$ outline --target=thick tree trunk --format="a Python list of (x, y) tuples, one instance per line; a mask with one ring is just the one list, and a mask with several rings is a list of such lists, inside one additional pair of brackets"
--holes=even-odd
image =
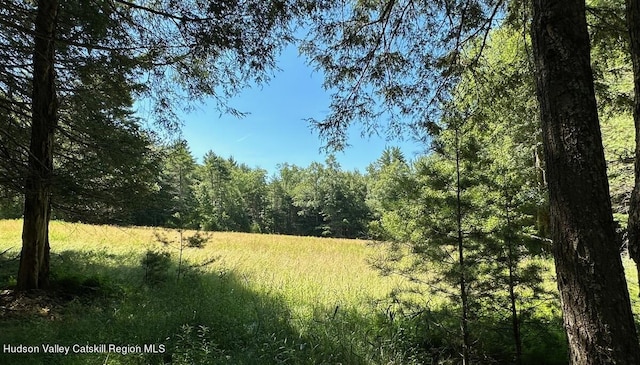
[(634, 170), (635, 182), (630, 201), (628, 227), (628, 248), (630, 257), (635, 261), (638, 274), (638, 284), (640, 287), (640, 5), (637, 0), (626, 0), (626, 16), (627, 26), (630, 37), (630, 49), (633, 63), (634, 85), (635, 94), (634, 99), (634, 109), (635, 139), (636, 143), (635, 150), (635, 166)]
[(630, 304), (629, 294), (615, 236), (607, 176), (596, 105), (590, 59), (590, 47), (585, 17), (585, 2), (578, 0), (534, 0), (533, 5), (533, 44), (536, 69), (538, 97), (540, 105), (550, 204), (551, 224), (557, 280), (563, 306), (564, 324), (568, 337), (571, 363), (580, 365), (623, 364), (640, 364), (640, 348)]
[(49, 252), (48, 229), (50, 214), (50, 200), (53, 169), (53, 156), (52, 152), (55, 130), (57, 123), (57, 102), (54, 76), (54, 38), (58, 6), (58, 0), (39, 0), (35, 24), (33, 68), (32, 120), (28, 176), (25, 182), (25, 202), (24, 206), (23, 243), (17, 282), (17, 290), (24, 290), (42, 288), (48, 284), (49, 274)]

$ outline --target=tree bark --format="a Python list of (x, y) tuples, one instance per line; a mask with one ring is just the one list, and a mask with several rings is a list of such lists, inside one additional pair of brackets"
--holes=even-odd
[(461, 195), (462, 191), (461, 184), (461, 170), (460, 161), (461, 157), (460, 136), (460, 125), (455, 125), (455, 135), (456, 189), (456, 236), (458, 256), (459, 274), (459, 284), (461, 307), (461, 313), (460, 324), (462, 339), (462, 365), (467, 365), (471, 364), (470, 356), (471, 344), (471, 340), (469, 328), (469, 299), (467, 277), (467, 265), (465, 261), (464, 248), (464, 237), (462, 227), (462, 204)]
[(58, 7), (58, 0), (39, 0), (35, 22), (33, 66), (32, 116), (31, 135), (27, 177), (25, 183), (25, 196), (23, 233), (22, 237), (23, 243), (17, 282), (17, 290), (36, 289), (46, 287), (49, 279), (49, 252), (48, 229), (50, 217), (50, 200), (53, 171), (53, 152), (54, 134), (57, 123), (57, 103), (54, 67), (54, 39)]
[(635, 128), (635, 142), (636, 140), (634, 170), (635, 182), (630, 201), (628, 225), (628, 248), (629, 254), (636, 264), (638, 275), (638, 284), (640, 287), (640, 4), (635, 0), (626, 0), (626, 18), (627, 26), (630, 38), (630, 48), (633, 64), (634, 86), (634, 106), (633, 113)]
[(590, 60), (590, 47), (585, 15), (585, 2), (578, 0), (534, 0), (533, 5), (534, 17), (532, 31), (538, 98), (540, 105), (544, 148), (547, 172), (552, 233), (557, 280), (562, 302), (565, 329), (568, 337), (571, 364), (589, 365), (604, 364), (640, 364), (640, 348), (630, 304), (629, 295), (615, 234), (604, 155), (599, 125)]
[(517, 296), (515, 291), (517, 283), (516, 273), (518, 260), (514, 247), (514, 240), (510, 231), (513, 224), (511, 220), (509, 202), (510, 198), (510, 194), (505, 192), (504, 197), (508, 199), (505, 205), (505, 212), (506, 224), (508, 230), (505, 236), (505, 244), (507, 248), (508, 282), (509, 289), (508, 287), (512, 325), (512, 330), (514, 338), (515, 352), (515, 365), (522, 365), (522, 341), (520, 327), (520, 322), (517, 304)]

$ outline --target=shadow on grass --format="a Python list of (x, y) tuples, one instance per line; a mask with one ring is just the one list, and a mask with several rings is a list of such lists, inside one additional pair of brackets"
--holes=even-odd
[[(226, 270), (181, 270), (182, 276), (178, 281), (176, 261), (171, 258), (166, 266), (159, 265), (150, 271), (149, 256), (129, 254), (116, 255), (105, 251), (65, 251), (52, 255), (52, 290), (19, 295), (4, 289), (0, 306), (0, 364), (340, 364), (457, 364), (459, 356), (455, 335), (459, 324), (455, 313), (447, 309), (425, 312), (420, 315), (402, 318), (391, 310), (368, 314), (347, 308), (318, 308), (302, 328), (295, 326), (290, 303), (278, 295), (255, 292), (240, 273)], [(547, 321), (527, 317), (523, 326), (525, 364), (564, 364), (566, 349), (557, 317)], [(514, 361), (508, 322), (489, 320), (477, 323), (479, 363), (508, 364)], [(0, 291), (10, 285), (19, 265), (14, 255), (1, 255), (0, 260)], [(69, 346), (69, 354), (46, 353), (42, 344)], [(39, 353), (19, 354), (4, 349), (9, 345), (38, 349)]]
[[(432, 310), (425, 310), (415, 314), (404, 316), (389, 314), (378, 319), (385, 322), (377, 328), (385, 328), (387, 333), (379, 339), (384, 342), (392, 341), (394, 350), (402, 355), (403, 363), (428, 364), (461, 364), (461, 346), (459, 312), (451, 307)], [(522, 365), (568, 365), (567, 348), (561, 318), (529, 318), (521, 318), (522, 354)], [(471, 321), (470, 329), (472, 337), (471, 362), (477, 364), (516, 364), (515, 344), (511, 330), (511, 323), (509, 319), (485, 316), (481, 318), (476, 318)]]
[[(246, 364), (313, 363), (307, 351), (313, 347), (289, 325), (290, 313), (283, 299), (254, 292), (247, 288), (241, 277), (230, 271), (208, 272), (190, 269), (183, 272), (184, 276), (177, 280), (175, 262), (170, 266), (165, 279), (151, 284), (145, 283), (147, 269), (140, 264), (142, 257), (117, 256), (101, 252), (66, 251), (52, 256), (52, 289), (46, 292), (37, 292), (24, 294), (30, 301), (4, 289), (6, 305), (0, 318), (0, 364), (166, 364)], [(0, 260), (0, 288), (5, 289), (11, 282), (11, 273), (17, 272), (17, 262), (2, 256)], [(43, 344), (71, 346), (68, 355), (45, 353)], [(123, 346), (120, 350), (132, 350), (126, 354), (114, 352), (102, 353), (79, 353), (83, 351), (102, 350), (101, 344)], [(40, 352), (29, 354), (9, 353), (25, 349)], [(33, 310), (22, 310), (28, 306)]]

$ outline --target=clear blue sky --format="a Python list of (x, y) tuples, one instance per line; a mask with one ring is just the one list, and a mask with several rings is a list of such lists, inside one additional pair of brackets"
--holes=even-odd
[[(244, 163), (251, 167), (260, 167), (265, 169), (271, 174), (277, 170), (276, 165), (285, 162), (303, 167), (307, 166), (313, 161), (324, 162), (326, 155), (320, 149), (322, 144), (317, 131), (313, 130), (304, 119), (311, 118), (321, 119), (329, 112), (330, 94), (322, 88), (323, 76), (306, 65), (304, 58), (299, 57), (296, 48), (287, 48), (281, 56), (278, 65), (281, 71), (276, 72), (270, 83), (260, 88), (248, 89), (231, 100), (231, 106), (239, 110), (250, 114), (242, 118), (220, 114), (214, 105), (203, 104), (196, 111), (182, 115), (184, 120), (183, 135), (188, 142), (193, 154), (199, 161), (204, 154), (210, 150), (223, 157), (233, 156), (238, 162)], [(412, 159), (423, 150), (422, 146), (405, 138), (405, 141), (394, 140), (388, 141), (378, 137), (364, 138), (360, 136), (360, 126), (354, 126), (351, 131), (349, 141), (350, 146), (342, 152), (336, 152), (336, 158), (344, 170), (358, 169), (363, 173), (367, 165), (377, 159), (386, 146), (400, 146), (408, 159)]]

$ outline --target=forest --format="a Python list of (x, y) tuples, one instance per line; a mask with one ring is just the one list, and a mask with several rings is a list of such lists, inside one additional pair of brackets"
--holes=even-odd
[[(126, 264), (116, 270), (107, 263), (100, 269), (120, 278), (122, 269), (141, 274), (148, 295), (182, 300), (181, 290), (209, 292), (214, 285), (250, 296), (258, 317), (241, 324), (260, 335), (261, 345), (206, 334), (212, 325), (203, 320), (179, 328), (168, 320), (159, 332), (177, 339), (171, 356), (120, 358), (113, 363), (233, 363), (237, 353), (247, 353), (238, 363), (259, 363), (604, 364), (640, 364), (638, 301), (630, 296), (640, 285), (632, 260), (640, 264), (640, 19), (640, 6), (633, 0), (546, 1), (462, 0), (423, 2), (404, 0), (333, 2), (306, 0), (284, 1), (171, 1), (77, 0), (9, 1), (0, 6), (0, 218), (9, 228), (22, 221), (20, 239), (11, 227), (0, 240), (0, 285), (6, 298), (46, 290), (65, 293), (64, 284), (78, 289), (71, 297), (110, 302), (148, 300), (134, 295), (137, 283), (103, 278), (98, 270), (87, 278), (65, 277), (60, 273), (87, 270), (75, 264), (99, 262), (96, 252), (58, 251), (49, 223), (153, 227), (165, 249), (117, 253)], [(270, 82), (280, 50), (294, 44), (309, 63), (324, 74), (326, 89), (332, 93), (330, 111), (324, 120), (307, 119), (326, 145), (327, 159), (300, 167), (283, 160), (274, 173), (216, 153), (216, 145), (199, 161), (180, 135), (179, 111), (212, 99), (219, 113), (242, 117), (227, 101), (242, 89)], [(251, 233), (287, 242), (292, 238), (321, 251), (320, 244), (303, 236), (323, 237), (345, 247), (366, 242), (375, 254), (360, 259), (381, 276), (402, 278), (404, 284), (383, 295), (389, 305), (376, 316), (357, 318), (361, 304), (350, 306), (337, 299), (300, 317), (310, 319), (301, 326), (293, 308), (309, 299), (261, 296), (277, 289), (250, 286), (251, 266), (234, 276), (223, 266), (207, 271), (219, 258), (198, 256), (194, 251), (221, 232)], [(359, 125), (364, 135), (409, 133), (424, 145), (424, 155), (405, 156), (398, 147), (389, 147), (363, 171), (344, 171), (334, 154), (348, 152), (348, 128)], [(327, 340), (338, 327), (345, 341), (353, 324), (352, 336), (365, 339), (349, 350)], [(154, 107), (146, 120), (136, 113), (135, 104), (142, 99)], [(286, 339), (269, 342), (269, 325), (279, 326)], [(186, 285), (167, 283), (169, 266)], [(165, 309), (173, 322), (186, 322), (185, 314)], [(228, 236), (272, 248), (256, 237)], [(82, 297), (88, 287), (101, 293), (100, 299)], [(239, 300), (219, 293), (211, 294), (221, 301)], [(27, 319), (0, 318), (11, 326)], [(203, 317), (213, 321), (216, 315), (203, 309)], [(202, 308), (199, 303), (184, 302), (185, 308)], [(178, 233), (178, 244), (163, 236)], [(20, 252), (13, 252), (14, 239), (20, 240)], [(239, 319), (255, 314), (237, 313)]]

